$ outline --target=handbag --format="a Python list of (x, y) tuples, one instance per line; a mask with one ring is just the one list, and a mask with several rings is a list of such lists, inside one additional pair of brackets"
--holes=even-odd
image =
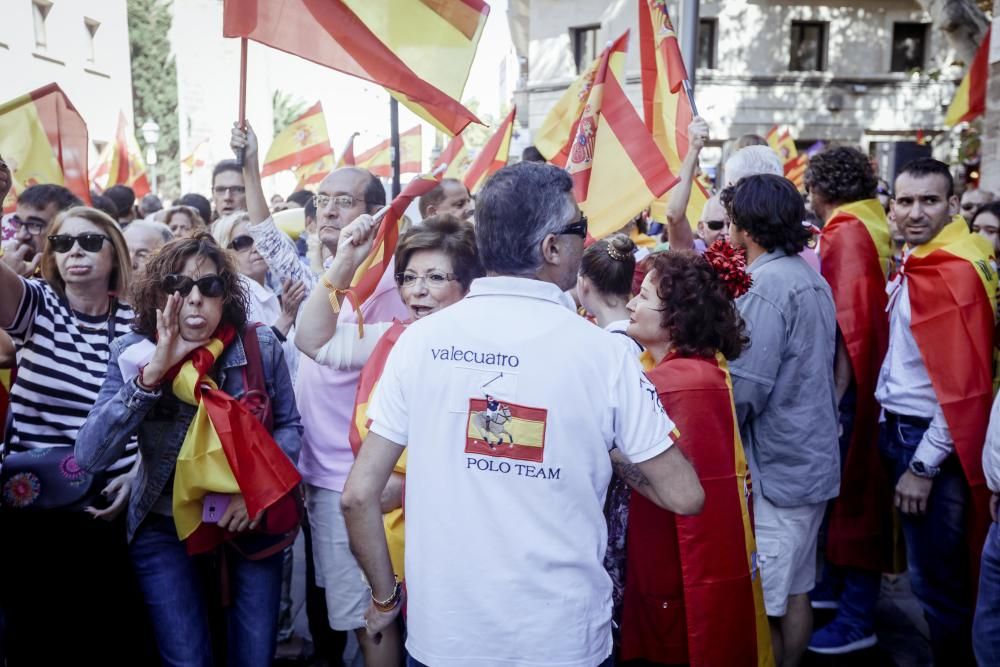
[(101, 493), (106, 484), (107, 478), (105, 474), (92, 474), (82, 470), (76, 461), (72, 447), (55, 446), (10, 453), (8, 443), (5, 448), (7, 453), (0, 468), (0, 506), (6, 510), (29, 511), (51, 511), (78, 512), (89, 506), (106, 507), (107, 503)]

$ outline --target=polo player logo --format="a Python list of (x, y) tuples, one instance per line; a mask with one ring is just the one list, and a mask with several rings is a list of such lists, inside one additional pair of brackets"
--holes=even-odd
[(543, 462), (544, 442), (548, 410), (528, 407), (501, 400), (487, 393), (484, 399), (470, 399), (470, 404), (467, 423), (465, 453), (537, 462)]

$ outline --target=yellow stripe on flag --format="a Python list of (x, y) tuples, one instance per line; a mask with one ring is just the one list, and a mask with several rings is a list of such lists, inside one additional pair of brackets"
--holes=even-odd
[(303, 165), (314, 163), (326, 155), (332, 155), (326, 123), (321, 103), (318, 102), (278, 134), (274, 139), (267, 153), (261, 168), (261, 175), (266, 176)]
[(30, 95), (23, 95), (0, 106), (0, 153), (10, 164), (13, 177), (13, 184), (10, 195), (12, 200), (10, 207), (5, 201), (4, 210), (11, 208), (16, 195), (31, 185), (41, 183), (64, 185), (63, 173)]

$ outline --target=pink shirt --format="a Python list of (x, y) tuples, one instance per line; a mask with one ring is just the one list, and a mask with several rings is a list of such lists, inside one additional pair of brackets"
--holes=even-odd
[[(341, 371), (320, 365), (302, 354), (295, 383), (296, 399), (303, 427), (302, 448), (299, 460), (299, 469), (306, 483), (341, 493), (354, 460), (348, 437), (360, 371)], [(387, 322), (395, 318), (402, 320), (409, 319), (409, 313), (400, 298), (393, 277), (393, 266), (386, 272), (372, 297), (363, 304), (361, 309), (366, 323)], [(346, 301), (338, 319), (338, 327), (357, 327), (357, 316)]]

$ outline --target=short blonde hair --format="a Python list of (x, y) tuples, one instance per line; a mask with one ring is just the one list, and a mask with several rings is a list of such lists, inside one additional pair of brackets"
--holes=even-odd
[(227, 249), (233, 238), (233, 231), (236, 226), (242, 222), (250, 222), (249, 214), (245, 211), (236, 211), (225, 216), (219, 219), (213, 224), (212, 235), (220, 248)]
[(196, 209), (190, 206), (182, 205), (177, 205), (164, 210), (161, 220), (165, 225), (169, 225), (170, 220), (179, 213), (187, 215), (192, 222), (193, 232), (196, 235), (207, 230), (207, 224)]
[[(131, 279), (131, 260), (127, 245), (118, 223), (105, 213), (97, 209), (85, 206), (77, 206), (58, 214), (47, 235), (57, 235), (68, 218), (82, 218), (95, 225), (110, 239), (113, 256), (113, 266), (109, 281), (109, 292), (121, 299), (127, 298)], [(59, 272), (54, 254), (46, 237), (41, 262), (41, 272), (43, 277), (60, 296), (65, 296), (65, 281)]]

